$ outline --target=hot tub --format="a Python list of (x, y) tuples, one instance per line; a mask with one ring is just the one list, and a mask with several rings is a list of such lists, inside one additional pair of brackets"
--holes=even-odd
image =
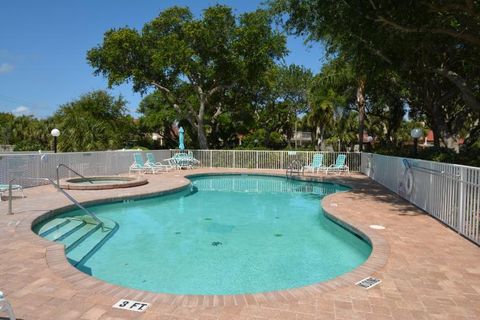
[(60, 185), (62, 189), (77, 190), (101, 190), (106, 189), (125, 188), (139, 186), (143, 185), (148, 183), (148, 180), (142, 177), (131, 177), (109, 176), (95, 176), (97, 177), (73, 178), (65, 179), (60, 181)]

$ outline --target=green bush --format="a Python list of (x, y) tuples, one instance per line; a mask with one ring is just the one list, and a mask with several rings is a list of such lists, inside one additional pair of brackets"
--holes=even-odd
[(436, 148), (434, 147), (418, 148), (418, 154), (414, 157), (413, 150), (413, 146), (396, 147), (390, 146), (374, 147), (374, 153), (393, 156), (414, 158), (433, 161), (440, 162), (457, 164), (480, 167), (480, 148), (474, 147), (469, 148), (465, 146), (461, 149), (459, 153), (447, 148)]

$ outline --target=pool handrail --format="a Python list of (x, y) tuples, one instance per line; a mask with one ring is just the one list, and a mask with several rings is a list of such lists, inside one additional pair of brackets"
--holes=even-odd
[(72, 172), (78, 176), (88, 181), (92, 184), (93, 184), (93, 181), (89, 178), (86, 177), (74, 170), (68, 166), (62, 163), (60, 163), (56, 168), (56, 178), (58, 187), (61, 188), (60, 185), (59, 171), (60, 167), (63, 167)]
[[(76, 206), (85, 212), (90, 216), (103, 228), (103, 223), (96, 215), (96, 214), (86, 208), (78, 202), (78, 201), (65, 191), (51, 179), (49, 178), (23, 178), (21, 179), (32, 180), (40, 180), (49, 182), (51, 184)], [(13, 214), (12, 205), (12, 187), (13, 183), (16, 179), (14, 178), (9, 180), (9, 197), (8, 210), (7, 214), (11, 215)]]

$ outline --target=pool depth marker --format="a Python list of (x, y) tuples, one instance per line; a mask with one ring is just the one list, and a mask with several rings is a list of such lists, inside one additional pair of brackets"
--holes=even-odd
[(116, 308), (126, 310), (138, 312), (145, 312), (148, 308), (150, 305), (149, 303), (136, 301), (130, 300), (122, 299), (112, 306), (112, 308)]

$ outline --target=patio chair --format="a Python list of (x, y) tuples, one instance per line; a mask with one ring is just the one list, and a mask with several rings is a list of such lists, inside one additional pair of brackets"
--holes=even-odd
[(192, 168), (193, 165), (191, 159), (188, 154), (184, 153), (178, 153), (174, 155), (173, 160), (179, 169), (180, 168)]
[(198, 166), (200, 165), (200, 161), (197, 159), (193, 157), (193, 153), (190, 150), (188, 153), (188, 156), (192, 164), (192, 166)]
[(130, 166), (129, 170), (129, 174), (138, 172), (141, 173), (148, 173), (149, 171), (153, 174), (153, 170), (150, 166), (146, 166), (141, 153), (134, 153), (133, 158), (134, 156), (134, 163)]
[[(9, 190), (9, 185), (7, 184), (0, 184), (0, 201), (2, 201), (1, 199), (3, 194), (6, 193), (8, 194)], [(12, 185), (12, 191), (18, 191), (22, 193), (22, 198), (26, 197), (24, 196), (23, 187), (19, 185)]]
[(345, 166), (346, 156), (347, 155), (341, 154), (339, 155), (338, 155), (335, 163), (326, 168), (326, 174), (328, 175), (329, 172), (335, 172), (339, 174), (343, 172), (347, 173), (349, 172), (349, 168), (346, 164)]
[(169, 161), (168, 164), (164, 164), (160, 162), (157, 162), (153, 153), (148, 153), (146, 154), (147, 158), (147, 162), (145, 164), (152, 168), (157, 169), (160, 171), (168, 171), (172, 169), (174, 169), (174, 165), (172, 165)]
[(321, 169), (325, 169), (325, 167), (323, 164), (323, 159), (324, 155), (320, 153), (317, 153), (313, 155), (313, 158), (311, 164), (303, 166), (303, 170), (305, 171), (309, 171), (313, 173), (315, 173), (315, 171), (320, 171)]
[(3, 292), (0, 291), (0, 312), (5, 312), (8, 316), (10, 320), (16, 320), (13, 310), (10, 304), (5, 298)]

